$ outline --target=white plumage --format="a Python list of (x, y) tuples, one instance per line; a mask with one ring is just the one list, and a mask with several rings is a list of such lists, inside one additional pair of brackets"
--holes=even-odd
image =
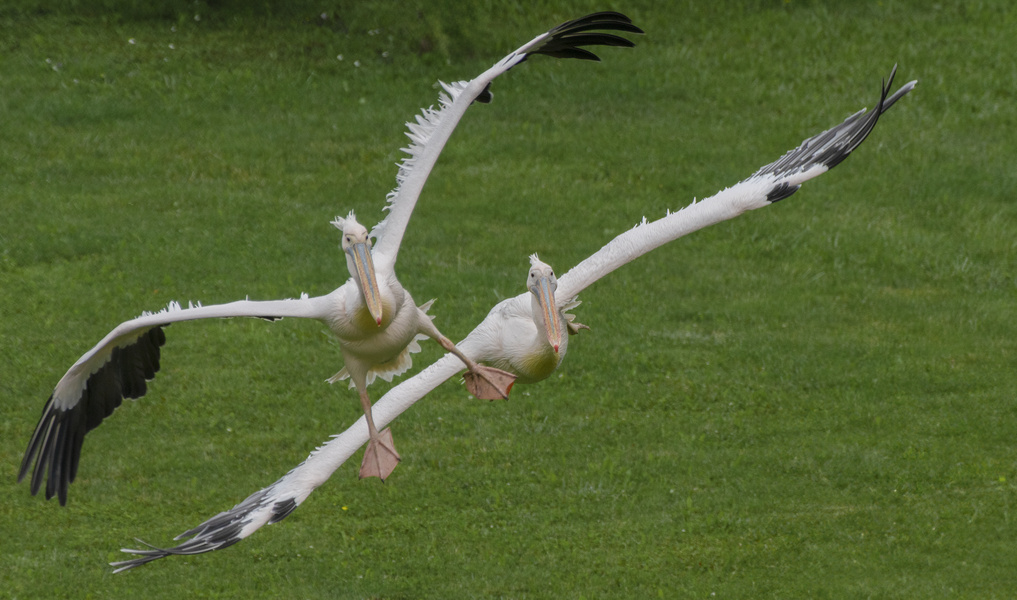
[(625, 38), (596, 30), (642, 33), (626, 16), (605, 11), (567, 22), (534, 38), (471, 81), (443, 85), (439, 109), (425, 109), (415, 123), (408, 124), (410, 142), (397, 176), (397, 187), (388, 196), (388, 216), (369, 234), (352, 215), (333, 221), (342, 234), (350, 280), (326, 296), (276, 301), (240, 301), (219, 305), (182, 308), (174, 304), (166, 310), (124, 322), (80, 358), (59, 381), (43, 409), (41, 419), (29, 443), (19, 471), (19, 482), (31, 471), (31, 492), (36, 495), (45, 479), (45, 498), (58, 497), (61, 504), (66, 504), (68, 486), (76, 476), (83, 439), (121, 404), (123, 399), (142, 397), (159, 368), (160, 348), (165, 342), (164, 326), (204, 318), (257, 317), (273, 320), (288, 317), (322, 320), (339, 339), (346, 368), (329, 381), (336, 381), (348, 374), (358, 390), (371, 440), (360, 475), (385, 477), (399, 460), (388, 434), (383, 440), (373, 423), (366, 385), (376, 375), (390, 378), (409, 367), (418, 336), (433, 337), (468, 366), (467, 387), (480, 398), (506, 397), (513, 377), (490, 367), (480, 367), (460, 352), (434, 326), (425, 311), (429, 303), (419, 308), (395, 276), (395, 263), (405, 230), (426, 180), (455, 127), (473, 102), (489, 102), (491, 81), (536, 53), (561, 58), (600, 59), (581, 46), (599, 45), (629, 47), (635, 45)]
[[(808, 139), (776, 161), (765, 166), (746, 179), (710, 197), (691, 204), (656, 221), (644, 221), (618, 236), (556, 281), (550, 267), (533, 256), (526, 283), (529, 291), (498, 303), (458, 347), (475, 361), (497, 365), (518, 375), (518, 382), (532, 382), (546, 377), (558, 367), (567, 349), (567, 335), (561, 335), (563, 330), (573, 333), (583, 326), (574, 323), (568, 311), (579, 305), (576, 296), (596, 281), (651, 250), (697, 230), (774, 203), (791, 195), (806, 181), (824, 173), (844, 160), (871, 132), (880, 116), (918, 83), (910, 81), (890, 96), (896, 66), (883, 86), (880, 100), (872, 111), (861, 110), (833, 128)], [(168, 555), (205, 553), (234, 544), (266, 524), (277, 522), (288, 515), (368, 440), (368, 433), (360, 421), (316, 450), (305, 461), (270, 486), (255, 493), (237, 505), (176, 537), (187, 540), (172, 548), (123, 549), (139, 557), (112, 564), (122, 571)], [(435, 388), (462, 370), (461, 363), (452, 355), (447, 355), (389, 391), (373, 406), (376, 419), (384, 426)], [(555, 292), (552, 311), (548, 311), (541, 297), (545, 289)], [(534, 279), (545, 278), (546, 288)], [(552, 316), (559, 321), (549, 326)], [(557, 340), (558, 352), (552, 350)]]

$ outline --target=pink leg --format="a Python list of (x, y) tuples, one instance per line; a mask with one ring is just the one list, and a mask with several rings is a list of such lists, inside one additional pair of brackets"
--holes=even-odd
[(463, 376), (467, 388), (476, 398), (489, 400), (507, 399), (516, 376), (510, 373), (497, 368), (480, 365), (466, 356), (446, 337), (439, 333), (435, 338), (445, 350), (455, 355), (467, 366), (468, 372)]
[(365, 389), (357, 387), (370, 434), (370, 441), (365, 451), (359, 475), (360, 478), (371, 477), (378, 477), (384, 481), (396, 467), (401, 459), (399, 455), (395, 449), (390, 429), (379, 432), (374, 423), (371, 404)]

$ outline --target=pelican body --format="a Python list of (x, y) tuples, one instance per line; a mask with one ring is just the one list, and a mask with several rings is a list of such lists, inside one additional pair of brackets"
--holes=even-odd
[(477, 346), (483, 361), (514, 374), (518, 383), (533, 383), (543, 380), (556, 370), (563, 360), (568, 348), (568, 336), (587, 326), (573, 322), (574, 315), (565, 313), (579, 303), (558, 304), (555, 295), (558, 284), (552, 268), (534, 254), (530, 258), (531, 265), (526, 282), (529, 294), (501, 302), (491, 312), (486, 320), (495, 325), (485, 329), (475, 330), (482, 340)]
[(373, 260), (372, 244), (366, 228), (357, 222), (354, 214), (350, 213), (345, 219), (338, 217), (332, 224), (342, 231), (342, 246), (351, 278), (338, 299), (337, 313), (328, 323), (338, 339), (345, 367), (328, 381), (332, 383), (348, 377), (358, 392), (371, 438), (364, 455), (359, 477), (378, 477), (385, 480), (400, 460), (389, 430), (379, 431), (375, 425), (366, 388), (378, 375), (388, 380), (409, 368), (412, 363), (410, 353), (419, 349), (415, 341), (424, 337), (435, 339), (448, 351), (459, 357), (469, 370), (466, 380), (468, 389), (477, 397), (483, 399), (506, 399), (515, 378), (512, 374), (493, 367), (481, 366), (461, 353), (450, 340), (436, 328), (427, 312), (430, 302), (418, 308), (408, 291), (397, 281), (393, 263), (382, 255), (377, 263)]

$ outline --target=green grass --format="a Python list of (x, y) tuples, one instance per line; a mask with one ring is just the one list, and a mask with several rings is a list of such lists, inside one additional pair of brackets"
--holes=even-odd
[[(1014, 592), (1017, 491), (1017, 311), (1017, 170), (1017, 62), (1012, 49), (1017, 17), (1009, 2), (852, 2), (652, 3), (540, 2), (528, 9), (387, 2), (207, 3), (73, 2), (51, 11), (22, 0), (0, 10), (0, 487), (0, 595), (12, 598), (466, 598), (769, 598), (1007, 598)], [(34, 497), (14, 481), (22, 452), (49, 391), (75, 359), (117, 323), (172, 300), (214, 302), (327, 293), (346, 277), (330, 218), (354, 208), (365, 223), (376, 223), (404, 141), (402, 123), (436, 100), (435, 80), (470, 79), (519, 44), (559, 21), (604, 7), (623, 10), (648, 32), (633, 50), (605, 49), (602, 64), (533, 59), (495, 83), (495, 103), (470, 109), (432, 176), (404, 242), (399, 277), (420, 301), (436, 297), (437, 324), (454, 339), (465, 335), (498, 299), (520, 293), (531, 251), (563, 271), (645, 216), (655, 218), (735, 182), (806, 138), (875, 100), (880, 78), (899, 62), (899, 84), (916, 77), (921, 85), (891, 111), (856, 155), (785, 202), (714, 227), (656, 251), (588, 289), (577, 315), (594, 328), (575, 339), (565, 364), (549, 381), (517, 388), (507, 403), (478, 402), (449, 382), (393, 425), (404, 461), (386, 484), (356, 480), (356, 457), (285, 520), (220, 553), (169, 559), (114, 577), (106, 565), (137, 537), (159, 544), (272, 482), (359, 416), (354, 394), (321, 383), (341, 366), (339, 353), (317, 323), (209, 322), (171, 327), (161, 372), (144, 400), (127, 404), (89, 436), (67, 508)], [(440, 356), (428, 342), (416, 368)]]

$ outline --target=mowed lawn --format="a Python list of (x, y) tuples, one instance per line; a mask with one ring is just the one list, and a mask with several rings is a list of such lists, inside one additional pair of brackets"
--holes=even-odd
[[(0, 16), (0, 598), (1009, 598), (1017, 587), (1017, 203), (1017, 60), (1013, 51), (1017, 14), (1009, 2), (914, 2), (538, 3), (537, 7), (389, 1), (268, 3), (104, 2), (95, 10), (74, 2), (51, 13), (20, 0)], [(634, 49), (602, 49), (602, 63), (532, 58), (494, 83), (494, 103), (471, 107), (427, 184), (398, 257), (399, 278), (420, 303), (434, 297), (437, 326), (458, 340), (499, 300), (522, 292), (531, 252), (563, 272), (636, 223), (713, 194), (877, 99), (881, 80), (899, 62), (898, 83), (920, 80), (852, 157), (787, 200), (678, 240), (623, 268), (584, 292), (576, 317), (593, 328), (572, 339), (564, 365), (544, 383), (516, 387), (509, 402), (477, 402), (455, 380), (443, 385), (392, 424), (403, 461), (386, 483), (357, 479), (358, 454), (287, 519), (220, 553), (166, 559), (118, 576), (107, 566), (138, 538), (159, 545), (271, 483), (361, 416), (355, 392), (324, 382), (342, 366), (338, 347), (318, 322), (240, 320), (179, 324), (168, 328), (161, 370), (144, 399), (126, 404), (88, 436), (67, 508), (34, 496), (14, 479), (48, 393), (71, 364), (118, 323), (173, 301), (210, 303), (328, 293), (348, 277), (331, 219), (352, 210), (369, 226), (377, 222), (405, 143), (403, 123), (437, 100), (436, 80), (470, 79), (531, 37), (564, 20), (602, 9), (622, 10), (646, 31)], [(425, 342), (414, 372), (441, 356), (435, 342)], [(379, 381), (369, 392), (377, 399), (392, 385)]]

